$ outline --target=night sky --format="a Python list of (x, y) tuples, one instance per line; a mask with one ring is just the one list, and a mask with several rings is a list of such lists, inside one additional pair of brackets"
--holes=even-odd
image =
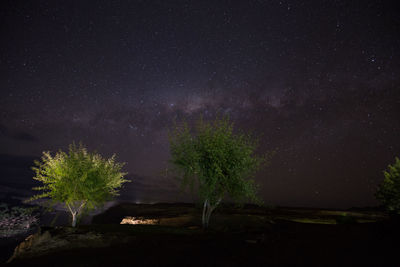
[(106, 157), (116, 153), (120, 161), (128, 162), (125, 168), (131, 181), (122, 191), (121, 199), (144, 202), (177, 201), (193, 201), (191, 194), (181, 194), (173, 177), (167, 170), (169, 157), (167, 130), (174, 120), (193, 121), (201, 115), (211, 120), (218, 114), (229, 114), (236, 127), (260, 135), (260, 152), (277, 150), (270, 166), (258, 173), (256, 180), (260, 185), (260, 193), (266, 204), (275, 205), (344, 208), (378, 205), (373, 196), (376, 188), (383, 178), (382, 172), (400, 153), (400, 10), (390, 1), (164, 1), (1, 1), (0, 15), (0, 197), (30, 195), (29, 189), (34, 183), (30, 167), (43, 151), (65, 150), (72, 141), (82, 141), (91, 151), (96, 150)]

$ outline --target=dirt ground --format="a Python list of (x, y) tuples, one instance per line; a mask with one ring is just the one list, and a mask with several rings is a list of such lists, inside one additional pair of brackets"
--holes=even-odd
[[(280, 265), (352, 266), (357, 265), (400, 266), (400, 261), (398, 257), (400, 232), (399, 221), (386, 218), (382, 213), (371, 211), (344, 212), (303, 209), (265, 209), (249, 207), (239, 210), (233, 207), (223, 207), (213, 215), (210, 229), (204, 232), (200, 226), (200, 208), (189, 204), (144, 205), (124, 204), (112, 208), (93, 219), (92, 225), (81, 226), (69, 233), (83, 235), (90, 233), (100, 236), (102, 244), (84, 245), (76, 243), (85, 241), (70, 241), (65, 248), (35, 254), (13, 260), (9, 266), (28, 266), (32, 265), (51, 266), (129, 266), (156, 265), (188, 265), (195, 266), (202, 265), (235, 266)], [(156, 225), (120, 225), (119, 223), (125, 216), (136, 216), (142, 218), (158, 218), (160, 223)], [(59, 232), (67, 229), (58, 230), (49, 228), (52, 237), (60, 236)], [(85, 240), (77, 238), (73, 240)]]

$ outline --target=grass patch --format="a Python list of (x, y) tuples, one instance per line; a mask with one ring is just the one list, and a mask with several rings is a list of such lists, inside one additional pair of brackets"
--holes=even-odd
[(335, 219), (321, 218), (296, 218), (280, 217), (279, 219), (292, 221), (295, 222), (311, 224), (336, 224), (336, 220)]
[(100, 225), (85, 225), (79, 226), (79, 229), (90, 231), (95, 231), (101, 233), (123, 233), (131, 235), (144, 234), (158, 234), (156, 235), (163, 234), (186, 235), (193, 234), (200, 231), (197, 229), (190, 229), (182, 227), (178, 227), (157, 225), (130, 225), (108, 224), (103, 225), (99, 224)]

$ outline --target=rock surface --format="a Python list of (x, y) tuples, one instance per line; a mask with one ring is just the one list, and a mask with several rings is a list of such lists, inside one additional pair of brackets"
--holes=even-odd
[(128, 216), (122, 219), (123, 220), (119, 223), (122, 224), (131, 224), (135, 225), (139, 224), (146, 225), (152, 225), (173, 226), (186, 226), (191, 223), (196, 222), (195, 219), (198, 219), (193, 216), (189, 215), (184, 215), (180, 216), (163, 218), (154, 218), (136, 217)]
[[(201, 209), (193, 206), (176, 204), (150, 205), (124, 205), (113, 208), (98, 217), (97, 222), (91, 225), (81, 225), (76, 228), (67, 227), (61, 228), (42, 228), (40, 232), (28, 238), (19, 245), (10, 261), (10, 266), (129, 266), (133, 265), (140, 266), (214, 265), (219, 266), (266, 266), (270, 265), (333, 266), (353, 265), (398, 266), (398, 247), (394, 245), (400, 238), (399, 224), (397, 220), (381, 220), (377, 218), (376, 222), (360, 223), (361, 220), (370, 220), (381, 213), (370, 211), (337, 211), (302, 209), (263, 209), (251, 207), (239, 210), (228, 207), (222, 207), (213, 215), (210, 230), (204, 231), (201, 227)], [(131, 221), (140, 218), (142, 222), (155, 223), (148, 225), (140, 224), (132, 225), (119, 223), (129, 215)], [(336, 218), (351, 216), (357, 219), (356, 222), (337, 223)]]
[(140, 217), (134, 217), (128, 216), (124, 218), (123, 218), (120, 224), (131, 224), (135, 225), (139, 224), (150, 225), (156, 225), (160, 223), (160, 220), (158, 219), (147, 219)]
[(9, 263), (18, 258), (26, 258), (35, 257), (59, 250), (63, 250), (71, 248), (96, 247), (103, 247), (109, 245), (109, 240), (104, 239), (101, 234), (92, 232), (83, 232), (78, 229), (69, 227), (56, 227), (58, 228), (41, 229), (36, 233), (27, 237), (27, 238), (16, 247), (12, 256), (7, 262)]

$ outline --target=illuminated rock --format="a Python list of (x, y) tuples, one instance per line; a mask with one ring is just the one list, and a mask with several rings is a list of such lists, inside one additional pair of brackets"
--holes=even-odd
[(130, 216), (123, 218), (123, 219), (120, 224), (131, 224), (136, 225), (138, 224), (153, 225), (159, 224), (159, 219), (147, 219), (140, 217), (131, 217)]
[(182, 216), (170, 217), (154, 219), (149, 219), (142, 217), (134, 217), (128, 216), (123, 218), (120, 224), (145, 225), (153, 225), (174, 226), (185, 226), (193, 222), (194, 220), (193, 216), (189, 215), (184, 215)]

